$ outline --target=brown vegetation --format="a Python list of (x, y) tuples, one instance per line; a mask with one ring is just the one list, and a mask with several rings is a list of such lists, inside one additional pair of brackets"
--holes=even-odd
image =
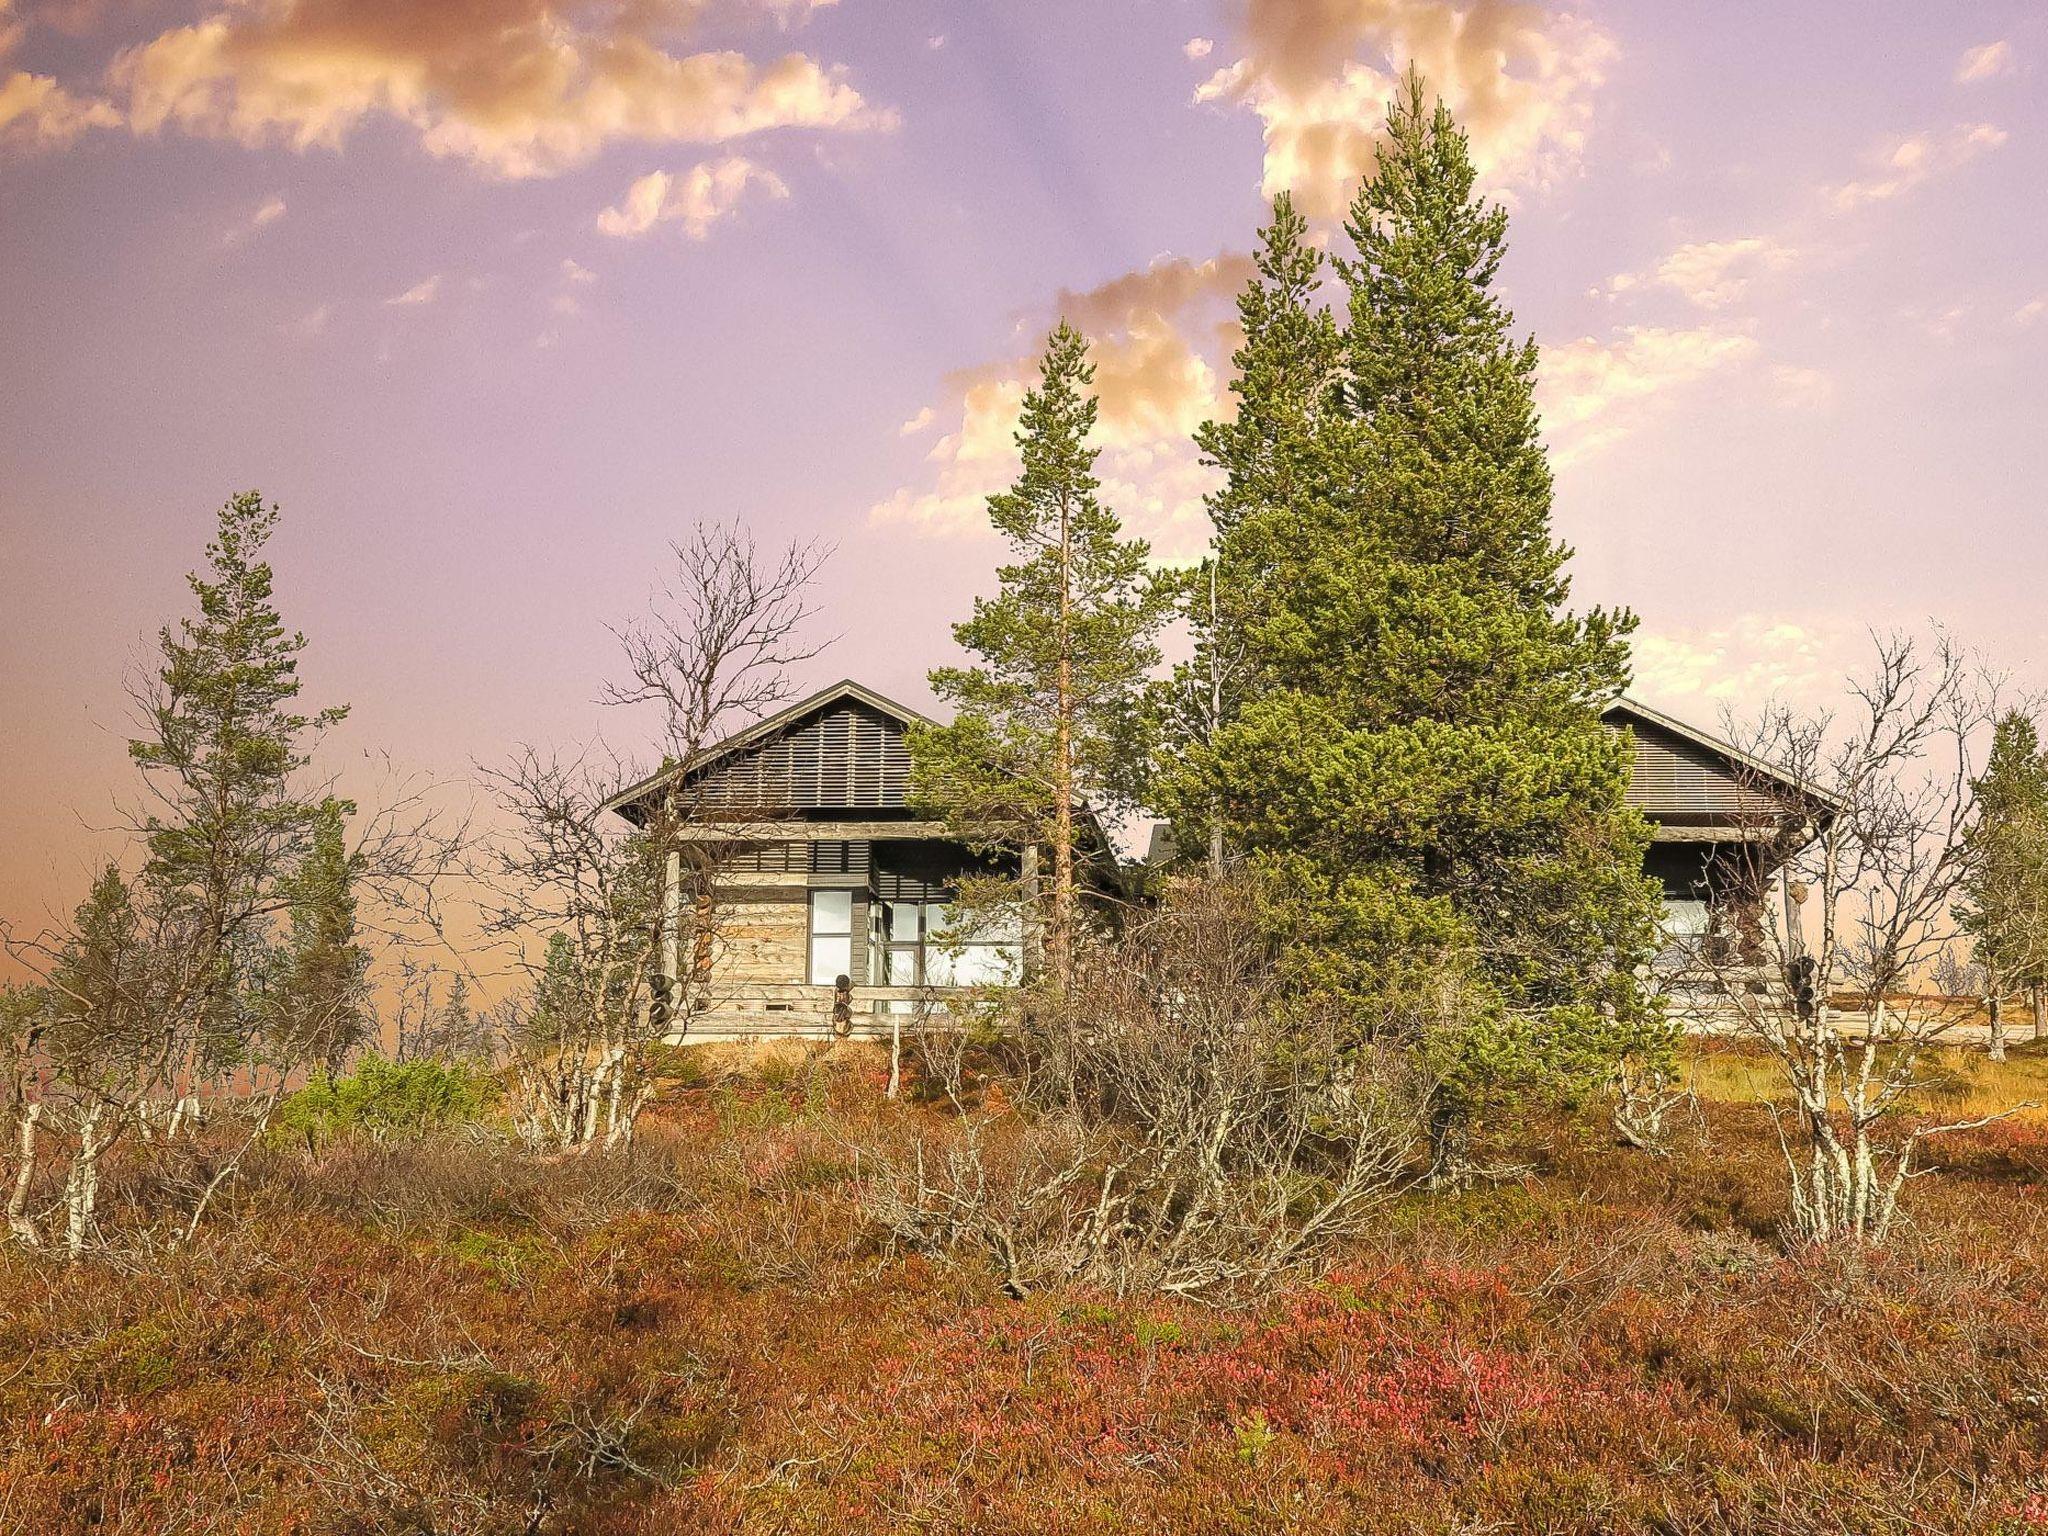
[[(548, 1160), (476, 1135), (257, 1147), (190, 1245), (163, 1244), (144, 1217), (165, 1202), (153, 1181), (202, 1178), (215, 1149), (202, 1137), (110, 1158), (101, 1206), (122, 1244), (88, 1265), (0, 1247), (0, 1526), (29, 1532), (1094, 1531), (2020, 1532), (2048, 1524), (2048, 1322), (2039, 1182), (2048, 1177), (2048, 1120), (2028, 1115), (1955, 1138), (1891, 1246), (1783, 1253), (1776, 1241), (1786, 1199), (1776, 1141), (1744, 1081), (1772, 1082), (1768, 1063), (1720, 1050), (1698, 1063), (1699, 1106), (1673, 1117), (1678, 1156), (1654, 1159), (1613, 1147), (1584, 1120), (1532, 1123), (1488, 1153), (1530, 1163), (1527, 1177), (1460, 1194), (1415, 1194), (1385, 1206), (1318, 1281), (1275, 1288), (1229, 1308), (1063, 1287), (1008, 1301), (984, 1258), (893, 1257), (859, 1212), (871, 1151), (955, 1134), (950, 1108), (883, 1098), (883, 1062), (845, 1045), (813, 1057), (767, 1056), (744, 1073), (682, 1051), (629, 1156)], [(2039, 1096), (2048, 1061), (2024, 1047), (1996, 1070), (1958, 1058), (1943, 1094)]]

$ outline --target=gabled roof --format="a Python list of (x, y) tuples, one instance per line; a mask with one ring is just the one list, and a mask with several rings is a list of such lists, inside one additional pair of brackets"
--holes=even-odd
[(699, 771), (750, 746), (769, 739), (807, 717), (844, 701), (856, 702), (905, 726), (934, 724), (928, 717), (850, 679), (843, 679), (699, 751), (683, 763), (672, 764), (611, 796), (600, 809), (623, 813), (624, 808), (641, 799), (667, 781)]
[(1843, 808), (1840, 798), (1816, 786), (1803, 785), (1786, 776), (1783, 770), (1713, 735), (1639, 701), (1623, 696), (1610, 703), (1602, 712), (1603, 720), (1639, 721), (1676, 736), (1731, 766), (1783, 791), (1788, 798), (1810, 801), (1832, 812)]

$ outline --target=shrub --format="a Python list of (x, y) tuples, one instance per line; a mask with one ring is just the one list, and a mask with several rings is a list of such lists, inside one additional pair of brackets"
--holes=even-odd
[(497, 1098), (497, 1085), (489, 1075), (468, 1067), (425, 1061), (398, 1063), (373, 1057), (364, 1060), (350, 1077), (316, 1082), (287, 1097), (278, 1108), (275, 1122), (281, 1134), (304, 1137), (309, 1147), (340, 1134), (361, 1134), (380, 1139), (391, 1134), (416, 1134), (478, 1121)]

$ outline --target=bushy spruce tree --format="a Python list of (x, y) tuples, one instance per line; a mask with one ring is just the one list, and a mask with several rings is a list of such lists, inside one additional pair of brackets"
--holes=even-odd
[(313, 828), (309, 850), (292, 883), (289, 938), (280, 956), (280, 970), (268, 999), (280, 1045), (291, 1058), (315, 1062), (331, 1080), (347, 1056), (362, 1040), (367, 1028), (366, 981), (369, 959), (358, 942), (353, 884), (357, 865), (344, 844), (347, 804), (331, 797), (321, 802)]
[[(1243, 709), (1196, 764), (1224, 815), (1226, 839), (1261, 862), (1290, 896), (1297, 981), (1308, 994), (1355, 1010), (1362, 1031), (1417, 1030), (1442, 1079), (1440, 1152), (1481, 1103), (1534, 1088), (1569, 1092), (1591, 1085), (1659, 1026), (1633, 972), (1651, 953), (1660, 896), (1641, 871), (1648, 827), (1626, 804), (1630, 746), (1600, 720), (1628, 677), (1628, 613), (1567, 612), (1566, 550), (1549, 533), (1550, 481), (1533, 395), (1537, 357), (1492, 289), (1505, 248), (1506, 214), (1478, 199), (1465, 135), (1412, 75), (1390, 110), (1387, 140), (1347, 224), (1357, 254), (1339, 265), (1351, 298), (1343, 342), (1343, 409), (1316, 411), (1284, 462), (1298, 472), (1282, 485), (1251, 455), (1220, 499), (1219, 558), (1243, 621), (1251, 682)], [(1277, 332), (1247, 337), (1245, 356), (1278, 342)], [(1291, 332), (1306, 329), (1292, 306), (1280, 312)]]
[(1117, 516), (1100, 501), (1091, 434), (1098, 414), (1086, 339), (1063, 321), (1049, 337), (1038, 384), (1025, 397), (1017, 437), (1023, 468), (1013, 487), (988, 499), (989, 518), (1016, 558), (998, 570), (998, 594), (976, 600), (973, 617), (955, 627), (954, 637), (978, 662), (933, 670), (930, 684), (957, 712), (951, 724), (912, 731), (913, 796), (945, 814), (970, 842), (1047, 850), (1050, 868), (1044, 933), (1047, 967), (1058, 981), (1068, 977), (1076, 928), (1079, 861), (1085, 851), (1077, 808), (1085, 799), (1099, 807), (1122, 799), (1135, 779), (1136, 728), (1146, 675), (1160, 662), (1155, 638), (1171, 607), (1171, 589), (1149, 576), (1147, 544), (1124, 537)]
[(1223, 483), (1205, 499), (1215, 531), (1209, 555), (1179, 587), (1194, 653), (1152, 692), (1155, 758), (1147, 803), (1172, 820), (1178, 844), (1190, 850), (1205, 845), (1211, 870), (1220, 870), (1226, 855), (1221, 804), (1201, 765), (1255, 681), (1251, 631), (1269, 626), (1275, 617), (1264, 603), (1273, 556), (1266, 541), (1283, 534), (1287, 517), (1316, 503), (1328, 486), (1342, 482), (1341, 464), (1349, 425), (1343, 399), (1344, 355), (1342, 330), (1319, 300), (1327, 259), (1309, 240), (1306, 222), (1285, 192), (1278, 195), (1255, 257), (1255, 274), (1236, 302), (1244, 339), (1233, 355), (1234, 415), (1202, 425), (1195, 438), (1204, 463), (1223, 472)]
[[(1974, 781), (1977, 816), (1965, 840), (1966, 871), (1956, 915), (1987, 975), (1987, 989), (1996, 1010), (2006, 996), (2023, 993), (2032, 1000), (2036, 1033), (2042, 1028), (2042, 992), (2048, 985), (2048, 757), (2044, 757), (2034, 720), (2014, 710), (1997, 721), (1983, 774)], [(1994, 1029), (1994, 1048), (2003, 1051), (2003, 1027)]]

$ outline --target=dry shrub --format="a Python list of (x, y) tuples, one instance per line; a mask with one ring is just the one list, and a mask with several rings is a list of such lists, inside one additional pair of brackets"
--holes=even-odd
[(1051, 1281), (1089, 1281), (1117, 1290), (1192, 1293), (1254, 1289), (1319, 1262), (1400, 1187), (1423, 1122), (1424, 1089), (1407, 1057), (1360, 1043), (1336, 1021), (1286, 1008), (1251, 891), (1234, 882), (1189, 883), (1175, 889), (1156, 916), (1083, 956), (1070, 991), (1027, 990), (996, 1016), (996, 1044), (985, 1051), (965, 1029), (920, 1031), (920, 1064), (957, 1112), (952, 1134), (919, 1138), (905, 1154), (879, 1151), (861, 1191), (865, 1211), (898, 1245), (934, 1254), (974, 1250), (992, 1259), (1006, 1291), (1018, 1298)]

